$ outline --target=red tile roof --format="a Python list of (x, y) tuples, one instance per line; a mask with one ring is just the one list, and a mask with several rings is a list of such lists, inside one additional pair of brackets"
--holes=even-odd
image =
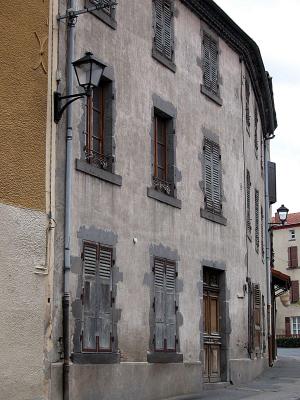
[[(287, 223), (286, 221), (285, 226), (290, 225), (300, 224), (300, 212), (296, 213), (289, 213), (287, 219)], [(276, 212), (275, 217), (272, 217), (272, 223), (278, 223), (280, 222), (278, 216)]]

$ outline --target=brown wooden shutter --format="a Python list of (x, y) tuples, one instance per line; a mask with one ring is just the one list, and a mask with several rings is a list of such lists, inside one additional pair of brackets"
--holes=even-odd
[(98, 325), (97, 330), (99, 338), (99, 350), (111, 350), (112, 330), (112, 249), (106, 247), (100, 246), (99, 257), (99, 274), (98, 281), (99, 281), (97, 294), (98, 302), (97, 319)]
[(298, 267), (298, 255), (297, 246), (292, 246), (291, 249), (291, 266), (294, 267)]
[(92, 243), (85, 243), (83, 253), (83, 288), (82, 299), (83, 305), (82, 350), (85, 351), (97, 351), (97, 343), (96, 339), (97, 333), (96, 303), (97, 293), (97, 245)]
[(291, 334), (291, 328), (290, 317), (285, 317), (285, 332), (286, 336), (290, 336)]
[(290, 298), (292, 303), (295, 303), (299, 301), (299, 282), (298, 280), (296, 281), (292, 281), (291, 284), (291, 293)]
[(176, 309), (175, 296), (176, 278), (176, 274), (175, 265), (166, 261), (165, 278), (165, 293), (166, 305), (165, 307), (166, 311), (165, 316), (166, 314), (166, 327), (165, 332), (166, 350), (171, 351), (176, 351)]
[(154, 344), (155, 350), (160, 351), (164, 351), (165, 339), (165, 278), (165, 265), (164, 261), (159, 259), (155, 259), (154, 264), (154, 301), (155, 323), (155, 337)]

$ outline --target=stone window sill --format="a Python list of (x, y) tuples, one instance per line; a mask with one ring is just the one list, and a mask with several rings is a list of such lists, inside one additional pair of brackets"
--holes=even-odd
[(76, 159), (76, 170), (80, 171), (87, 174), (118, 186), (122, 186), (122, 176), (113, 173), (97, 167), (93, 165), (90, 164), (84, 160)]
[(205, 209), (200, 208), (200, 216), (213, 222), (226, 226), (227, 224), (227, 220), (224, 216), (216, 214), (213, 213)]
[(202, 93), (208, 97), (213, 101), (220, 106), (222, 106), (223, 102), (221, 98), (212, 92), (203, 85), (201, 83), (201, 93)]
[(74, 353), (71, 355), (71, 359), (73, 363), (80, 364), (110, 364), (119, 363), (120, 361), (120, 354), (118, 353), (106, 353), (102, 352), (104, 353)]
[(181, 209), (182, 205), (181, 200), (180, 200), (176, 198), (165, 194), (151, 187), (148, 187), (147, 190), (147, 196), (154, 199), (166, 204), (170, 205), (170, 206)]
[(147, 359), (148, 363), (182, 363), (183, 361), (183, 354), (174, 352), (148, 352), (147, 355)]
[(159, 52), (154, 48), (152, 50), (152, 55), (154, 59), (155, 59), (173, 72), (175, 73), (176, 71), (176, 66), (174, 62), (170, 60), (161, 53)]

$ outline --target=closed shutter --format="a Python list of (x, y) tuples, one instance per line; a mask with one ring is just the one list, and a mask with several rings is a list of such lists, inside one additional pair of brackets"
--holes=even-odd
[(205, 34), (203, 36), (203, 83), (206, 88), (214, 93), (218, 95), (218, 91), (219, 87), (218, 82), (218, 46), (216, 41), (212, 39), (209, 35)]
[(166, 265), (165, 274), (166, 280), (165, 278), (166, 308), (166, 332), (165, 330), (166, 348), (167, 350), (176, 351), (176, 313), (175, 294), (175, 290), (176, 276), (175, 265), (167, 262)]
[(100, 246), (99, 257), (99, 289), (98, 293), (99, 299), (98, 323), (99, 343), (99, 350), (111, 350), (112, 328), (112, 249)]
[(247, 220), (247, 229), (250, 234), (251, 232), (251, 226), (250, 209), (250, 199), (251, 201), (250, 194), (251, 193), (250, 190), (251, 186), (250, 175), (249, 171), (247, 169), (246, 180), (246, 198)]
[(298, 302), (299, 300), (299, 282), (298, 280), (296, 281), (292, 281), (291, 284), (291, 302), (294, 303)]
[(217, 144), (206, 139), (204, 146), (205, 172), (205, 198), (206, 208), (210, 211), (217, 214), (221, 214), (222, 209), (221, 200), (221, 193), (220, 170), (220, 150)]
[(290, 336), (291, 334), (291, 328), (290, 317), (285, 317), (285, 332), (286, 336)]
[(259, 247), (259, 194), (258, 190), (255, 190), (255, 244), (256, 250), (258, 253)]
[(155, 350), (162, 351), (164, 350), (165, 328), (165, 265), (163, 260), (155, 259), (154, 272), (154, 296), (155, 296), (154, 300), (155, 322)]
[(167, 58), (171, 60), (172, 58), (172, 51), (173, 53), (172, 44), (173, 40), (172, 36), (172, 15), (171, 4), (165, 0), (164, 5), (164, 53)]
[(210, 46), (211, 66), (211, 89), (213, 93), (218, 94), (218, 50), (217, 43), (213, 40), (211, 38)]
[(261, 252), (262, 260), (264, 263), (264, 214), (263, 207), (261, 207)]
[(164, 20), (163, 19), (163, 0), (155, 0), (154, 6), (155, 8), (155, 46), (158, 51), (162, 53), (164, 48), (163, 41)]
[(96, 301), (97, 295), (97, 248), (96, 244), (91, 244), (87, 243), (84, 245), (83, 256), (83, 291), (82, 295), (83, 311), (83, 322), (82, 345), (83, 351), (97, 351), (97, 342), (96, 344), (97, 328)]
[(297, 246), (292, 246), (291, 249), (291, 266), (294, 267), (298, 267), (298, 257)]
[(255, 284), (253, 288), (254, 302), (254, 343), (255, 351), (258, 355), (261, 351), (261, 294), (260, 289), (258, 284)]
[(246, 102), (245, 106), (246, 110), (246, 123), (249, 128), (250, 126), (250, 103), (249, 105), (250, 97), (250, 85), (249, 80), (247, 77), (245, 81)]
[(203, 83), (204, 85), (207, 89), (211, 89), (210, 70), (210, 38), (208, 35), (204, 34), (203, 41)]
[(254, 131), (254, 135), (255, 151), (257, 155), (258, 147), (258, 131), (257, 133), (258, 125), (258, 114), (257, 107), (255, 104), (254, 114), (254, 118), (255, 126)]
[(173, 119), (170, 119), (166, 121), (167, 147), (167, 180), (170, 185), (170, 195), (174, 195), (175, 183), (175, 148), (174, 143), (175, 137), (175, 133), (173, 129)]

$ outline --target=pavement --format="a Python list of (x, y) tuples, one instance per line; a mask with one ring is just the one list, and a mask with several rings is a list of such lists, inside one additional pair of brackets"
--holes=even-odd
[(194, 396), (184, 396), (171, 399), (174, 400), (239, 400), (243, 399), (252, 400), (300, 400), (300, 348), (294, 349), (288, 349), (278, 348), (278, 359), (272, 368), (268, 368), (262, 375), (250, 383), (236, 386), (232, 385), (219, 389), (204, 390), (200, 395)]

